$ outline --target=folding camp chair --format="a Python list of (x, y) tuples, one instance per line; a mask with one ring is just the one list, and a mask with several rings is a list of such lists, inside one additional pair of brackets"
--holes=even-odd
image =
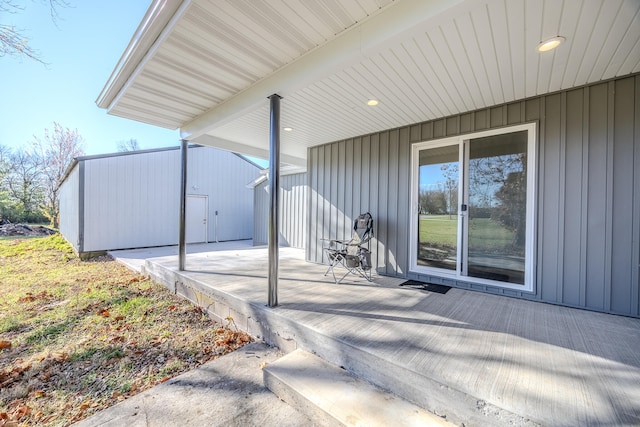
[[(352, 274), (360, 276), (368, 281), (372, 281), (371, 270), (371, 262), (370, 241), (374, 235), (372, 214), (368, 213), (359, 215), (354, 222), (354, 230), (352, 239), (348, 240), (325, 240), (329, 244), (324, 249), (329, 261), (329, 265), (327, 270), (325, 276), (330, 272), (332, 273), (335, 283), (339, 284), (347, 275)], [(339, 278), (336, 276), (335, 267), (344, 267), (347, 271)]]

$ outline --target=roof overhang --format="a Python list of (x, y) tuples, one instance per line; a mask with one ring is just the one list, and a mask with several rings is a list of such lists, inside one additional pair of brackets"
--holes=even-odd
[[(535, 0), (377, 0), (249, 2), (230, 0), (154, 0), (96, 103), (110, 113), (180, 131), (183, 139), (257, 157), (268, 158), (269, 125), (268, 96), (275, 93), (282, 96), (281, 124), (294, 130), (282, 133), (281, 157), (284, 162), (305, 167), (307, 147), (527, 98), (640, 71), (640, 1), (609, 0), (564, 2)], [(535, 49), (542, 40), (560, 35), (567, 40), (553, 52), (539, 53)], [(381, 101), (375, 108), (365, 105), (370, 97)]]

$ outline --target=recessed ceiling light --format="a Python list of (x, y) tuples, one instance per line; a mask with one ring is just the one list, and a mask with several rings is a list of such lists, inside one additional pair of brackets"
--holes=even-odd
[(552, 50), (559, 46), (559, 45), (565, 41), (565, 37), (558, 36), (546, 40), (540, 43), (537, 47), (537, 51), (540, 52), (544, 52)]
[(375, 99), (370, 99), (367, 101), (367, 105), (370, 106), (374, 106), (378, 105), (379, 101)]
[(293, 129), (294, 128), (288, 127), (284, 127), (283, 130), (289, 132), (291, 132)]

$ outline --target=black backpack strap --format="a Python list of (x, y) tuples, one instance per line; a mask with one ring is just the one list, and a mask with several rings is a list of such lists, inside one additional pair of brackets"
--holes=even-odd
[(368, 212), (363, 214), (362, 214), (357, 217), (356, 221), (354, 221), (354, 231), (356, 231), (361, 223), (362, 222), (366, 224), (366, 230), (364, 234), (363, 232), (364, 237), (370, 234), (370, 238), (374, 236), (373, 223), (373, 219), (370, 213)]

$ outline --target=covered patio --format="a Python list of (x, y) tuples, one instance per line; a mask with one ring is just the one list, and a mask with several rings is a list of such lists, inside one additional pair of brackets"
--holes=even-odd
[[(146, 273), (217, 316), (286, 351), (302, 349), (460, 425), (627, 425), (640, 424), (640, 173), (640, 4), (635, 0), (558, 1), (552, 0), (386, 0), (316, 1), (154, 0), (96, 102), (111, 114), (180, 131), (184, 153), (189, 142), (270, 159), (269, 249), (231, 245), (186, 252), (182, 221), (180, 250), (168, 256), (144, 256)], [(325, 273), (322, 239), (349, 239), (356, 215), (369, 211), (375, 220), (374, 281), (354, 280), (337, 286)], [(278, 248), (279, 170), (282, 163), (307, 168), (304, 232), (306, 249)], [(426, 249), (440, 251), (451, 246), (446, 265), (424, 265), (418, 249), (432, 234), (419, 228), (430, 209), (418, 207), (423, 189), (445, 185), (444, 179), (422, 180), (430, 167), (451, 170), (448, 204), (450, 239)], [(503, 195), (502, 207), (520, 207), (513, 217), (500, 219), (501, 229), (510, 227), (506, 246), (521, 239), (522, 246), (501, 256), (493, 248), (476, 257), (469, 216), (484, 210), (482, 223), (497, 223), (497, 201)], [(493, 185), (474, 187), (472, 161), (513, 156), (513, 169), (500, 169), (501, 178), (479, 174)], [(453, 287), (445, 294), (398, 286), (408, 278)], [(187, 156), (182, 156), (182, 218), (185, 210)], [(469, 266), (475, 259), (499, 268), (477, 274)], [(515, 269), (494, 261), (517, 258)], [(507, 194), (508, 183), (520, 183), (517, 191)], [(512, 269), (519, 273), (505, 278), (502, 272)], [(487, 153), (473, 154), (487, 142)]]
[(146, 258), (144, 272), (205, 309), (222, 321), (229, 322), (287, 351), (302, 348), (386, 390), (390, 391), (459, 425), (637, 425), (640, 421), (640, 319), (605, 314), (452, 288), (444, 294), (398, 286), (402, 279), (376, 276), (371, 284), (362, 279), (349, 279), (337, 286), (330, 276), (324, 277), (325, 266), (305, 262), (303, 251), (290, 248), (280, 249), (280, 306), (273, 308), (266, 307), (268, 259), (266, 247), (254, 247), (248, 242), (189, 246), (185, 272), (177, 271), (177, 247), (113, 252), (119, 260), (130, 264)]

